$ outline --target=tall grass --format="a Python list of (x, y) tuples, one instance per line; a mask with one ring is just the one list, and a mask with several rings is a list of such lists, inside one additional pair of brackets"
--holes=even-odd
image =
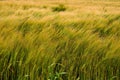
[[(117, 2), (112, 5), (108, 1), (108, 4), (103, 2), (104, 6), (106, 6), (107, 12), (98, 6), (95, 6), (95, 4), (99, 4), (99, 2), (97, 3), (92, 2), (90, 3), (84, 4), (86, 6), (92, 3), (92, 5), (92, 6), (86, 8), (82, 5), (85, 9), (79, 7), (72, 4), (66, 4), (68, 10), (56, 13), (52, 11), (53, 3), (47, 5), (43, 4), (39, 6), (36, 2), (32, 2), (29, 4), (24, 3), (24, 1), (13, 1), (13, 3), (8, 1), (0, 2), (1, 7), (0, 14), (0, 80), (120, 80), (120, 16), (119, 11), (114, 11), (113, 8), (120, 9), (120, 7)], [(89, 8), (94, 10), (93, 12), (89, 12)], [(113, 10), (113, 12), (111, 11), (109, 10)], [(46, 8), (43, 7), (46, 6)]]

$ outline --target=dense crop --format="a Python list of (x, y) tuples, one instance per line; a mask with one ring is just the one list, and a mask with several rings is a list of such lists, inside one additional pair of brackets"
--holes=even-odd
[(30, 0), (28, 5), (28, 1), (0, 1), (0, 80), (120, 80), (120, 1), (115, 2), (109, 1), (111, 2), (99, 1), (78, 1), (71, 3), (71, 1), (67, 1), (65, 2), (61, 0), (60, 3), (64, 3), (66, 9), (57, 13), (53, 11), (53, 7), (58, 6), (59, 9), (59, 3), (60, 2), (47, 0), (43, 1), (35, 1)]

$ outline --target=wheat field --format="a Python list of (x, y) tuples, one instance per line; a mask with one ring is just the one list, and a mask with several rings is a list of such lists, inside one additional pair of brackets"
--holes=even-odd
[(120, 80), (120, 0), (0, 0), (0, 80)]

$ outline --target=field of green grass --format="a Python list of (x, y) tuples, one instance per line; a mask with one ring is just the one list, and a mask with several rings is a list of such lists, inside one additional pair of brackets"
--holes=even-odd
[(0, 80), (120, 80), (120, 0), (0, 0)]

